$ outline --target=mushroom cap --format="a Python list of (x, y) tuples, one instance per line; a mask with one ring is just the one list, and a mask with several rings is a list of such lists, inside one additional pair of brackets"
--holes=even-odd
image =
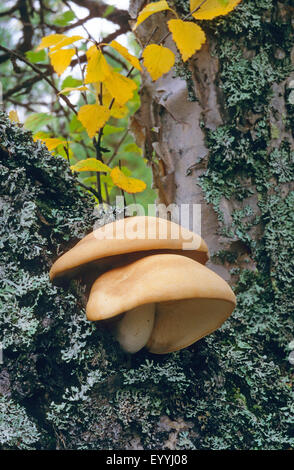
[(87, 318), (92, 321), (108, 319), (141, 305), (155, 303), (155, 315), (154, 326), (146, 346), (152, 353), (162, 354), (178, 350), (186, 347), (217, 329), (231, 314), (236, 304), (235, 296), (229, 285), (218, 275), (198, 262), (187, 257), (175, 254), (156, 254), (138, 260), (132, 263), (109, 271), (101, 275), (92, 286), (86, 310)]
[(77, 243), (74, 247), (57, 259), (50, 271), (50, 279), (56, 283), (61, 280), (71, 278), (91, 265), (100, 273), (113, 267), (121, 265), (155, 253), (173, 253), (181, 250), (182, 254), (205, 264), (209, 257), (207, 245), (201, 237), (173, 222), (160, 218), (148, 216), (135, 216), (110, 223), (92, 232)]

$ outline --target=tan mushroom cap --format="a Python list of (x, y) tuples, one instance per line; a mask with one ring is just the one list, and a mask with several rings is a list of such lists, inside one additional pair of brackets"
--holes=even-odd
[(92, 321), (109, 319), (124, 312), (128, 312), (139, 306), (155, 303), (155, 314), (154, 325), (146, 346), (152, 353), (162, 354), (178, 350), (186, 347), (217, 329), (231, 314), (236, 304), (235, 296), (229, 285), (218, 275), (198, 262), (184, 256), (172, 254), (158, 254), (143, 258), (125, 266), (116, 268), (101, 275), (92, 286), (86, 311), (88, 319)]
[[(181, 254), (205, 264), (209, 257), (207, 245), (201, 237), (173, 222), (161, 218), (146, 216), (136, 216), (115, 221), (97, 229), (82, 239), (70, 250), (57, 259), (50, 271), (50, 279), (56, 283), (60, 280), (74, 277), (78, 273), (86, 268), (90, 264), (94, 266), (98, 274), (116, 266), (156, 253), (173, 253), (181, 250)], [(127, 260), (124, 255), (128, 254)]]

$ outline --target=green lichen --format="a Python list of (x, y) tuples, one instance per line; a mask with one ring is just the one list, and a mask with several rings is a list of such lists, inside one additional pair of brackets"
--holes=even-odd
[(0, 444), (3, 449), (7, 449), (16, 448), (26, 450), (33, 449), (39, 441), (40, 435), (34, 422), (29, 419), (24, 408), (15, 403), (10, 399), (6, 399), (0, 396)]
[(192, 73), (187, 64), (185, 64), (180, 58), (176, 63), (173, 69), (174, 71), (174, 77), (178, 77), (186, 81), (187, 91), (188, 95), (187, 97), (188, 101), (193, 102), (198, 100), (196, 94), (192, 76)]
[[(216, 343), (215, 348), (221, 359), (219, 378), (220, 387), (216, 392), (218, 398), (210, 409), (206, 400), (202, 401), (204, 426), (211, 426), (207, 441), (212, 449), (232, 448), (273, 449), (287, 448), (286, 441), (293, 447), (293, 434), (291, 430), (293, 423), (293, 370), (287, 360), (287, 346), (293, 338), (293, 283), (294, 221), (293, 208), (294, 194), (289, 184), (293, 179), (293, 143), (289, 125), (292, 109), (288, 106), (288, 116), (282, 115), (275, 109), (275, 118), (279, 125), (276, 132), (271, 121), (273, 115), (272, 98), (274, 94), (272, 85), (280, 83), (288, 77), (290, 70), (290, 44), (294, 42), (290, 32), (290, 18), (286, 14), (281, 15), (277, 5), (270, 1), (258, 2), (250, 0), (241, 4), (229, 17), (211, 22), (210, 31), (220, 39), (215, 50), (220, 63), (219, 84), (224, 94), (224, 113), (225, 124), (213, 130), (205, 129), (209, 155), (208, 168), (199, 181), (208, 202), (212, 203), (220, 222), (220, 232), (234, 243), (241, 243), (254, 268), (235, 267), (231, 270), (236, 280), (237, 307), (230, 321), (225, 324), (223, 342)], [(213, 260), (238, 267), (238, 252), (229, 250), (214, 253)], [(224, 219), (222, 202), (224, 198), (241, 208), (232, 210), (229, 221)], [(229, 424), (224, 424), (228, 401), (235, 404)], [(283, 59), (279, 58), (274, 54), (278, 46), (283, 52)], [(279, 98), (287, 104), (287, 89)], [(215, 427), (222, 429), (222, 433), (212, 433)], [(279, 400), (284, 395), (284, 405), (279, 404)], [(206, 340), (212, 346), (213, 336)], [(234, 46), (238, 36), (238, 49)], [(252, 204), (253, 195), (257, 202)], [(223, 425), (218, 424), (221, 416)], [(279, 141), (281, 134), (286, 136)]]

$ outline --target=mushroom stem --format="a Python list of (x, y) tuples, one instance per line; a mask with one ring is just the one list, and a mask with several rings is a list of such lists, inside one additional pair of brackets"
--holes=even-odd
[(126, 312), (122, 319), (120, 319), (116, 325), (115, 331), (114, 333), (117, 340), (120, 344), (123, 350), (129, 353), (135, 353), (141, 349), (147, 344), (153, 328), (155, 313), (155, 303), (151, 303), (149, 304), (141, 305)]

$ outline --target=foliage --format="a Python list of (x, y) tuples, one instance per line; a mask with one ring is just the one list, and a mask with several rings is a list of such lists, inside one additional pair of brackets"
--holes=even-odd
[[(76, 16), (72, 8), (76, 2), (65, 4), (59, 0), (49, 0), (37, 11), (25, 2), (22, 9), (17, 2), (12, 11), (14, 17), (24, 22), (22, 46), (21, 41), (15, 45), (14, 37), (7, 33), (7, 39), (0, 48), (4, 53), (0, 56), (1, 69), (4, 77), (2, 81), (5, 107), (9, 106), (9, 101), (18, 109), (21, 121), (25, 121), (25, 126), (34, 132), (34, 138), (42, 140), (55, 155), (62, 155), (74, 167), (80, 159), (95, 158), (99, 161), (111, 161), (111, 167), (124, 170), (128, 167), (126, 178), (131, 175), (133, 183), (143, 177), (145, 184), (139, 183), (140, 188), (147, 188), (142, 195), (137, 193), (136, 201), (144, 205), (154, 202), (156, 194), (151, 188), (151, 170), (135, 147), (132, 135), (125, 132), (128, 128), (128, 117), (139, 107), (139, 96), (137, 90), (125, 107), (116, 102), (111, 104), (112, 97), (105, 87), (103, 91), (103, 101), (107, 108), (111, 105), (110, 125), (105, 126), (105, 134), (96, 145), (76, 116), (75, 108), (80, 109), (79, 116), (86, 125), (91, 127), (90, 134), (94, 136), (97, 130), (97, 123), (89, 111), (101, 121), (99, 113), (103, 108), (94, 100), (99, 94), (99, 90), (88, 76), (84, 62), (87, 39), (82, 43), (83, 37), (69, 32), (82, 23)], [(127, 12), (104, 4), (96, 5), (84, 5), (89, 11), (88, 19), (102, 16), (121, 26), (110, 41), (102, 31), (96, 30), (100, 40), (103, 36), (107, 45), (108, 68), (113, 70), (113, 76), (109, 83), (110, 88), (117, 94), (122, 88), (122, 81), (118, 82), (118, 73), (127, 68), (126, 60), (137, 69), (142, 69), (138, 59), (114, 39), (129, 29)], [(100, 172), (96, 174), (92, 172), (80, 173), (80, 180), (85, 190), (89, 189), (91, 196), (96, 198), (97, 202), (113, 202), (116, 195), (120, 195), (123, 190), (115, 186), (110, 176)], [(0, 22), (3, 16), (9, 24), (9, 28), (15, 28), (14, 20), (10, 18), (10, 11), (3, 5), (0, 9)], [(134, 80), (121, 78), (125, 84), (130, 82), (133, 89), (138, 87), (139, 77), (135, 75)], [(94, 51), (94, 59), (97, 49), (93, 38), (89, 43), (89, 50)], [(124, 194), (126, 204), (133, 202), (132, 194)], [(7, 74), (12, 80), (6, 80), (5, 73), (9, 65), (13, 65)], [(20, 84), (14, 81), (20, 71), (22, 65)], [(23, 119), (22, 107), (26, 109), (26, 119)], [(64, 73), (66, 66), (71, 67), (72, 76), (68, 70)], [(50, 46), (49, 55), (44, 51), (46, 46)], [(111, 134), (106, 132), (112, 127), (115, 130)], [(84, 80), (88, 87), (81, 86)], [(74, 105), (70, 104), (77, 99), (78, 103)], [(129, 45), (135, 42), (129, 38)], [(30, 76), (30, 69), (36, 76)], [(27, 94), (18, 91), (25, 89)], [(69, 109), (63, 108), (65, 102)], [(110, 115), (105, 108), (106, 117)], [(43, 112), (35, 112), (41, 108)], [(54, 73), (55, 66), (57, 77)]]
[[(149, 72), (153, 80), (157, 80), (171, 69), (175, 62), (175, 53), (162, 45), (171, 33), (185, 63), (206, 41), (205, 32), (190, 19), (209, 19), (226, 14), (238, 4), (240, 0), (229, 1), (225, 4), (219, 0), (207, 0), (203, 3), (191, 0), (189, 15), (183, 20), (178, 17), (176, 10), (172, 9), (166, 1), (153, 2), (144, 7), (139, 15), (134, 29), (153, 14), (167, 10), (177, 17), (168, 21), (169, 32), (161, 41), (160, 45), (154, 44), (148, 44), (144, 47), (139, 60), (126, 48), (113, 39), (110, 43), (98, 42), (88, 34), (88, 39), (78, 35), (68, 36), (62, 33), (56, 33), (44, 36), (36, 49), (26, 53), (26, 57), (34, 62), (42, 61), (44, 57), (39, 55), (44, 49), (49, 49), (48, 54), (52, 68), (60, 77), (72, 63), (74, 58), (80, 66), (81, 79), (74, 78), (77, 86), (64, 86), (58, 94), (70, 107), (93, 143), (96, 160), (105, 164), (105, 154), (108, 150), (102, 143), (104, 128), (109, 121), (124, 116), (127, 112), (126, 105), (133, 99), (139, 83), (130, 76), (134, 70), (142, 71), (140, 60)], [(146, 190), (146, 184), (136, 178), (121, 174), (120, 178), (117, 176), (121, 171), (118, 165), (108, 172), (108, 178), (103, 177), (105, 172), (99, 166), (88, 168), (89, 172), (96, 172), (96, 180), (97, 190), (93, 191), (93, 180), (89, 179), (91, 193), (96, 195), (99, 203), (103, 203), (103, 197), (110, 203), (109, 192), (115, 186), (128, 193), (135, 194)], [(75, 156), (71, 148), (72, 144), (81, 141), (81, 129), (72, 129), (66, 142), (60, 135), (35, 135), (36, 139), (40, 139), (47, 145), (48, 149), (63, 153), (69, 161)], [(130, 63), (131, 67), (126, 75), (111, 65), (105, 53), (105, 49), (113, 51), (122, 59)], [(74, 92), (80, 93), (84, 103), (77, 112), (65, 95)], [(66, 24), (74, 18), (69, 10), (57, 19), (54, 24), (61, 25)], [(86, 70), (82, 69), (80, 55), (86, 48)], [(29, 116), (26, 126), (32, 129), (32, 118)], [(117, 107), (123, 115), (117, 116)], [(83, 142), (91, 148), (91, 144)], [(71, 168), (77, 168), (75, 163)], [(86, 156), (93, 159), (91, 155)]]

